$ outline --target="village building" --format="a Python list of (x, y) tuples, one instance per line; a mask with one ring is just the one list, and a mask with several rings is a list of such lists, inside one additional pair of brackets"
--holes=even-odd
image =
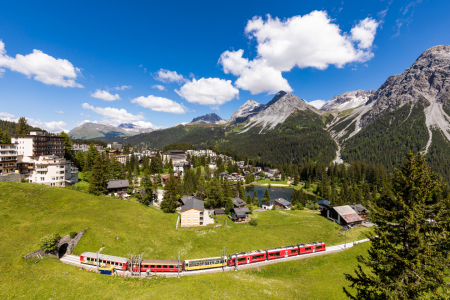
[(107, 181), (107, 187), (108, 193), (126, 192), (129, 187), (130, 187), (129, 182), (127, 179), (121, 180), (123, 179), (118, 179), (120, 180), (111, 180)]
[(107, 148), (112, 149), (113, 149), (113, 148), (118, 150), (122, 149), (122, 144), (116, 143), (118, 142), (115, 142), (107, 144)]
[(172, 160), (172, 162), (186, 161), (186, 158), (187, 156), (185, 152), (181, 150), (170, 150), (163, 153), (163, 161), (168, 161)]
[(191, 163), (188, 161), (180, 161), (173, 163), (173, 165), (174, 169), (173, 169), (175, 173), (178, 173), (181, 178), (187, 170), (191, 169)]
[(17, 148), (15, 144), (0, 144), (0, 175), (3, 175), (11, 173), (15, 173), (17, 169)]
[(268, 210), (273, 209), (274, 206), (276, 209), (289, 210), (291, 207), (291, 202), (288, 201), (282, 198), (279, 198), (264, 202), (261, 204), (262, 208)]
[(343, 206), (336, 206), (326, 210), (321, 210), (321, 214), (327, 218), (335, 221), (339, 224), (343, 226), (348, 226), (352, 227), (359, 226), (363, 223), (364, 219), (360, 217), (356, 211), (352, 209), (348, 204)]
[(208, 211), (204, 209), (204, 202), (193, 197), (188, 198), (190, 199), (186, 199), (185, 204), (181, 208), (180, 214), (181, 216), (181, 227), (185, 227), (204, 226), (210, 224), (214, 224), (214, 219), (210, 218)]
[(249, 222), (250, 220), (249, 214), (251, 213), (251, 212), (246, 205), (248, 204), (240, 198), (232, 198), (231, 200), (233, 203), (233, 208), (231, 211), (231, 219), (235, 222), (240, 223), (245, 222)]
[(359, 204), (351, 204), (353, 205), (348, 205), (364, 220), (366, 220), (370, 211), (366, 209), (363, 205)]

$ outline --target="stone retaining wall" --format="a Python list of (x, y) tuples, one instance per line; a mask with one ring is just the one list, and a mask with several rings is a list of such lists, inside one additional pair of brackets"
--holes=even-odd
[(10, 173), (10, 174), (1, 175), (0, 178), (0, 182), (21, 182), (21, 175), (19, 174), (14, 173)]

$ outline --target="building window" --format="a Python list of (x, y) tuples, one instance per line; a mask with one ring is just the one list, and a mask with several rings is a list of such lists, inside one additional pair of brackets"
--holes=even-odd
[(43, 181), (46, 179), (43, 177), (40, 178), (42, 182)]

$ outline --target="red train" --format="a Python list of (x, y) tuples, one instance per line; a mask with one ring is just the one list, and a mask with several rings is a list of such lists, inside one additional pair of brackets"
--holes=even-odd
[[(239, 265), (249, 264), (263, 261), (289, 257), (305, 254), (318, 252), (327, 250), (324, 242), (314, 242), (316, 243), (294, 245), (283, 247), (252, 251), (243, 253), (231, 254), (228, 259), (223, 256), (224, 265), (235, 266), (236, 260)], [(140, 271), (144, 272), (148, 271), (152, 272), (171, 272), (186, 271), (184, 261), (173, 260), (144, 260), (141, 262)], [(116, 266), (117, 269), (125, 271), (130, 269), (130, 260), (125, 258), (100, 254), (98, 254), (98, 258), (100, 265), (105, 265)], [(93, 265), (97, 265), (97, 253), (87, 252), (81, 254), (80, 259), (81, 263)], [(196, 267), (196, 269), (199, 269), (215, 267), (209, 263), (205, 263), (204, 266)], [(133, 271), (137, 271), (138, 267), (133, 265)], [(206, 261), (209, 259), (203, 259)]]
[(242, 253), (233, 254), (229, 256), (228, 265), (230, 266), (234, 266), (237, 259), (238, 265), (242, 265), (268, 260), (283, 258), (305, 254), (318, 252), (326, 250), (326, 245), (322, 242), (316, 242), (314, 243), (297, 245), (261, 250)]

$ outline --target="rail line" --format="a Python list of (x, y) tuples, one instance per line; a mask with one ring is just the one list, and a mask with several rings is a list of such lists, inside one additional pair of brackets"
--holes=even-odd
[[(260, 262), (242, 265), (238, 265), (238, 270), (242, 270), (261, 267), (262, 266), (307, 258), (339, 252), (350, 248), (357, 244), (369, 241), (369, 239), (364, 239), (355, 242), (327, 247), (325, 251), (294, 256), (272, 260), (268, 260)], [(97, 272), (97, 267), (80, 263), (80, 257), (75, 255), (65, 255), (59, 260), (63, 263), (79, 267), (89, 271)], [(203, 274), (217, 273), (231, 271), (235, 271), (235, 266), (226, 266), (222, 268), (218, 268), (192, 271), (181, 271), (180, 276), (200, 275)], [(157, 274), (157, 276), (173, 277), (177, 277), (178, 273), (174, 272), (169, 273), (159, 272), (152, 272), (152, 274)], [(131, 277), (131, 272), (127, 271), (117, 270), (118, 276), (123, 277)], [(141, 278), (146, 278), (145, 273), (142, 271)]]

